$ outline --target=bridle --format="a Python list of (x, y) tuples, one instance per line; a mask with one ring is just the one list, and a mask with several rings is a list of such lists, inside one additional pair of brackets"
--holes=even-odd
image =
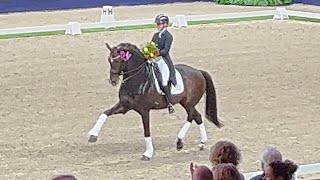
[[(109, 71), (113, 74), (115, 74), (121, 76), (121, 75), (125, 75), (135, 72), (134, 74), (122, 80), (122, 83), (124, 83), (135, 76), (139, 74), (144, 68), (146, 64), (146, 62), (141, 63), (138, 67), (126, 72), (120, 71), (121, 72), (112, 69)], [(111, 62), (111, 63), (115, 61), (116, 60), (120, 59), (120, 55), (119, 55), (115, 57), (113, 57), (109, 56), (109, 62)]]

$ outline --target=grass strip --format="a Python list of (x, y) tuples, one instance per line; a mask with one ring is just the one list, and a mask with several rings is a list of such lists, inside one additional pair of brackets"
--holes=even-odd
[[(271, 16), (267, 16), (249, 17), (242, 18), (224, 19), (214, 20), (194, 21), (190, 21), (189, 20), (188, 25), (201, 25), (219, 23), (229, 23), (234, 22), (249, 21), (262, 20), (271, 19), (273, 18), (272, 14)], [(150, 24), (146, 25), (141, 25), (127, 26), (111, 28), (105, 29), (107, 28), (102, 28), (82, 29), (83, 34), (84, 33), (91, 33), (100, 32), (113, 31), (130, 30), (147, 29), (152, 28), (155, 26), (153, 24)], [(4, 35), (0, 35), (0, 39), (25, 38), (28, 37), (49, 36), (54, 35), (64, 35), (64, 31), (53, 31), (49, 32), (38, 32), (32, 33), (16, 34)], [(308, 18), (294, 16), (290, 16), (290, 20), (302, 21), (320, 23), (320, 19)]]
[(197, 21), (192, 21), (188, 22), (188, 25), (203, 25), (207, 24), (222, 23), (239, 22), (243, 21), (247, 21), (264, 20), (271, 19), (274, 17), (272, 16), (259, 16), (257, 17), (248, 17), (240, 18), (224, 19), (213, 20)]
[(301, 17), (295, 16), (290, 16), (290, 18), (289, 16), (290, 20), (300, 21), (311, 22), (316, 23), (320, 23), (320, 19), (310, 18)]
[(60, 35), (64, 35), (65, 33), (65, 31), (52, 31), (48, 32), (38, 32), (30, 33), (16, 34), (0, 35), (0, 39), (4, 39), (21, 38), (32, 37), (45, 36)]
[(155, 27), (153, 24), (150, 24), (146, 25), (142, 25), (126, 26), (110, 28), (106, 29), (108, 28), (100, 28), (84, 29), (81, 31), (84, 33), (91, 33), (98, 32), (113, 31), (130, 30), (145, 29), (149, 29)]

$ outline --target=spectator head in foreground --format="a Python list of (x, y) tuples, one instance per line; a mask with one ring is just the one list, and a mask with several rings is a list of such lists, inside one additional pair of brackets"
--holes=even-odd
[(262, 153), (261, 158), (261, 162), (262, 170), (264, 171), (265, 168), (270, 164), (277, 161), (282, 161), (282, 156), (281, 152), (276, 149), (277, 148), (271, 147), (267, 147), (267, 149), (266, 147)]
[(263, 178), (263, 179), (268, 180), (289, 180), (293, 179), (294, 175), (298, 168), (298, 166), (291, 161), (289, 160), (287, 160), (283, 162), (280, 161), (274, 162), (267, 166), (265, 170), (265, 175)]
[(260, 175), (255, 176), (249, 180), (262, 180), (265, 175), (265, 168), (270, 164), (277, 161), (282, 161), (282, 156), (281, 152), (276, 149), (277, 148), (271, 147), (267, 147), (262, 151), (261, 158), (261, 166), (263, 173)]
[(190, 170), (192, 178), (192, 180), (213, 180), (213, 176), (212, 172), (208, 167), (204, 166), (199, 166), (195, 165), (195, 167), (192, 162), (190, 165)]
[(235, 165), (237, 167), (241, 160), (241, 155), (239, 150), (237, 146), (234, 144), (230, 142), (226, 141), (220, 141), (211, 147), (211, 149), (209, 159), (213, 166), (215, 166), (222, 163), (231, 163)]
[(213, 179), (216, 180), (242, 180), (241, 174), (239, 172), (236, 166), (232, 163), (227, 163), (223, 164), (219, 164), (213, 168)]
[(77, 178), (72, 175), (57, 175), (59, 176), (55, 176), (49, 180), (77, 180)]

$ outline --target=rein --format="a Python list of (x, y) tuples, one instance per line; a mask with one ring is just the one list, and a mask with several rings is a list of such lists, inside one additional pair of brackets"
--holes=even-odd
[(142, 70), (142, 66), (145, 65), (145, 62), (143, 63), (136, 68), (132, 70), (125, 72), (120, 72), (119, 75), (124, 75), (134, 72), (138, 70), (140, 70), (140, 67)]
[(120, 75), (124, 75), (137, 71), (136, 73), (122, 80), (122, 83), (124, 83), (140, 73), (143, 68), (144, 70), (144, 68), (146, 64), (146, 62), (143, 63), (136, 68), (132, 70), (125, 72), (121, 72)]

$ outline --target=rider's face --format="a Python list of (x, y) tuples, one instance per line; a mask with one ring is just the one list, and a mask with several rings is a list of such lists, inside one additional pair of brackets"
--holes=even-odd
[(156, 24), (157, 29), (160, 31), (165, 27), (165, 24)]

